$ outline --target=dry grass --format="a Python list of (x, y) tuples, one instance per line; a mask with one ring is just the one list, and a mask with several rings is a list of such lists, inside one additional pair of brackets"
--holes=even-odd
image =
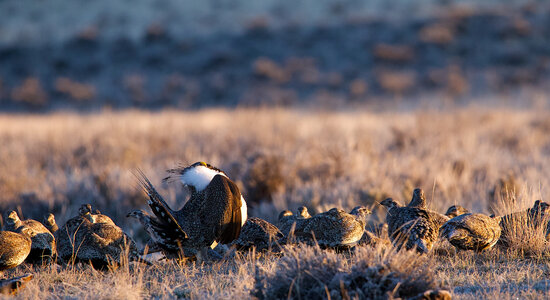
[[(496, 215), (503, 216), (501, 221), (502, 233), (499, 243), (508, 251), (507, 255), (535, 257), (548, 256), (550, 253), (550, 245), (546, 238), (550, 232), (548, 226), (550, 216), (547, 211), (542, 213), (540, 210), (527, 210), (524, 208), (533, 206), (532, 201), (525, 200), (530, 198), (526, 190), (516, 191), (508, 188), (506, 194), (496, 205), (494, 210)], [(497, 186), (501, 186), (500, 182)]]
[(256, 269), (256, 287), (253, 294), (260, 299), (279, 299), (291, 297), (301, 299), (318, 299), (322, 298), (341, 299), (377, 299), (391, 297), (409, 298), (429, 290), (436, 290), (441, 287), (435, 282), (434, 276), (430, 269), (433, 265), (433, 261), (426, 257), (421, 257), (412, 252), (396, 252), (392, 249), (381, 245), (375, 248), (365, 247), (356, 249), (352, 253), (337, 254), (329, 250), (322, 250), (318, 247), (301, 247), (287, 248), (283, 257), (276, 261), (274, 265), (263, 264)]
[[(473, 211), (489, 213), (491, 208), (501, 214), (531, 207), (535, 199), (548, 200), (550, 173), (550, 112), (543, 110), (522, 110), (469, 108), (454, 111), (372, 112), (314, 112), (279, 110), (210, 110), (195, 112), (104, 112), (96, 114), (6, 115), (0, 117), (0, 190), (2, 211), (19, 207), (24, 216), (39, 219), (49, 211), (55, 212), (60, 224), (74, 214), (81, 203), (89, 202), (111, 217), (140, 243), (145, 235), (136, 223), (130, 222), (124, 217), (128, 211), (145, 205), (145, 201), (131, 173), (136, 167), (143, 169), (171, 205), (178, 208), (185, 193), (178, 185), (161, 185), (164, 169), (201, 160), (207, 161), (225, 170), (242, 188), (245, 198), (249, 192), (257, 202), (249, 214), (274, 222), (279, 211), (305, 205), (314, 213), (336, 206), (349, 210), (360, 203), (374, 208), (370, 222), (381, 223), (386, 212), (375, 203), (388, 195), (402, 201), (408, 199), (414, 186), (424, 188), (432, 208), (442, 212), (451, 204), (460, 204)], [(279, 258), (271, 257), (260, 260), (246, 254), (224, 264), (180, 266), (172, 263), (151, 267), (132, 266), (104, 273), (78, 267), (71, 268), (17, 269), (14, 273), (33, 272), (37, 277), (20, 296), (27, 298), (42, 298), (47, 291), (50, 298), (136, 298), (147, 297), (170, 298), (178, 296), (189, 298), (247, 298), (255, 286), (255, 274), (257, 265), (276, 275)], [(550, 266), (546, 245), (537, 237), (528, 250), (543, 245), (538, 255), (528, 255), (522, 250), (495, 249), (481, 254), (462, 252), (457, 254), (444, 243), (440, 246), (448, 255), (432, 255), (429, 264), (437, 285), (449, 287), (458, 298), (499, 297), (548, 297)], [(378, 264), (375, 250), (366, 248), (353, 255), (323, 253), (348, 275), (359, 260)], [(493, 192), (510, 173), (521, 190), (508, 208), (498, 204)], [(294, 249), (289, 249), (288, 255), (314, 255)], [(515, 245), (524, 239), (517, 235)]]

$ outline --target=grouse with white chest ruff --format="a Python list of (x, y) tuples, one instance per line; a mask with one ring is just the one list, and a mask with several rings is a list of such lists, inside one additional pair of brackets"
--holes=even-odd
[(182, 209), (177, 211), (171, 209), (142, 172), (139, 175), (140, 184), (149, 197), (148, 203), (155, 216), (149, 215), (140, 211), (132, 212), (128, 216), (138, 218), (149, 234), (152, 242), (150, 246), (161, 249), (168, 258), (199, 256), (206, 256), (208, 248), (214, 248), (218, 243), (227, 244), (238, 238), (242, 227), (247, 220), (247, 208), (246, 203), (237, 186), (224, 172), (204, 162), (197, 162), (187, 167), (168, 170), (170, 174), (164, 181), (180, 180), (191, 191), (191, 196)]

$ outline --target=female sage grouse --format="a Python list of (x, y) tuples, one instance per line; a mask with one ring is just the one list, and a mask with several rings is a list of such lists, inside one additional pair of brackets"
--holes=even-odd
[(465, 208), (459, 205), (454, 205), (449, 207), (445, 214), (447, 217), (452, 218), (468, 213), (470, 212)]
[(513, 233), (518, 230), (524, 230), (527, 226), (531, 229), (537, 229), (541, 227), (546, 228), (546, 239), (549, 239), (550, 227), (549, 218), (550, 220), (550, 205), (547, 203), (540, 200), (536, 200), (532, 208), (522, 211), (502, 216), (500, 220), (501, 233), (501, 237), (499, 241), (499, 244), (507, 245), (508, 241)]
[(25, 227), (32, 241), (30, 253), (27, 258), (27, 262), (34, 263), (40, 263), (52, 259), (56, 251), (55, 240), (53, 234), (41, 223), (32, 219), (24, 220), (20, 220), (18, 214), (14, 211), (10, 211), (6, 220), (5, 229), (9, 231), (20, 233)]
[(116, 226), (115, 224), (110, 217), (107, 216), (100, 213), (100, 211), (96, 209), (92, 211), (92, 208), (90, 204), (83, 204), (79, 209), (79, 215), (86, 218), (92, 223), (102, 223), (114, 226)]
[(44, 225), (54, 236), (55, 238), (55, 233), (58, 229), (58, 226), (56, 222), (55, 217), (52, 213), (50, 213), (44, 218), (44, 222), (43, 220)]
[(419, 188), (415, 188), (413, 192), (413, 195), (408, 205), (406, 206), (411, 207), (415, 207), (424, 209), (427, 208), (427, 202), (423, 190)]
[(442, 226), (445, 222), (449, 220), (449, 217), (445, 215), (439, 213), (428, 209), (428, 205), (425, 196), (424, 192), (421, 188), (417, 188), (415, 189), (414, 189), (412, 197), (407, 207), (410, 207), (422, 209), (429, 211), (431, 215), (435, 217), (439, 226)]
[(20, 233), (9, 231), (0, 231), (0, 276), (3, 270), (13, 268), (21, 264), (26, 259), (29, 254), (31, 250), (31, 237), (30, 239), (31, 230), (25, 227), (20, 230)]
[(303, 231), (307, 219), (311, 218), (310, 214), (305, 206), (300, 206), (297, 211), (297, 215), (294, 215), (291, 211), (287, 210), (283, 211), (279, 214), (278, 221), (278, 227), (285, 237), (285, 239), (295, 232), (299, 232)]
[(69, 219), (63, 227), (56, 231), (58, 256), (65, 262), (70, 263), (78, 262), (91, 263), (94, 268), (102, 268), (112, 265), (119, 265), (123, 262), (128, 249), (128, 261), (138, 260), (138, 254), (134, 241), (130, 238), (117, 226), (106, 216), (100, 218), (102, 222), (96, 222), (93, 214), (91, 214), (91, 206), (86, 204), (81, 206), (78, 216)]
[(160, 248), (167, 257), (174, 258), (183, 256), (188, 257), (199, 255), (206, 256), (208, 248), (214, 248), (218, 243), (227, 244), (238, 238), (242, 227), (247, 220), (247, 208), (246, 203), (237, 186), (223, 171), (203, 162), (197, 162), (188, 167), (168, 170), (172, 175), (165, 178), (165, 182), (176, 178), (189, 188), (191, 195), (181, 210), (177, 211), (171, 209), (143, 173), (139, 171), (140, 184), (149, 197), (148, 203), (156, 217), (146, 215), (141, 212), (129, 215), (138, 217), (150, 236), (154, 244)]
[(501, 233), (501, 229), (499, 225), (500, 217), (493, 218), (482, 214), (474, 213), (466, 213), (453, 218), (446, 222), (441, 228), (441, 236), (446, 238), (452, 245), (461, 250), (470, 250), (481, 251), (492, 248), (496, 244), (500, 237)]
[(274, 225), (260, 218), (248, 218), (248, 219), (242, 228), (239, 237), (231, 243), (236, 246), (238, 250), (248, 250), (255, 246), (257, 251), (263, 251), (268, 250), (284, 236), (279, 229)]
[(414, 249), (420, 253), (425, 253), (432, 249), (433, 243), (437, 240), (439, 233), (439, 229), (443, 221), (446, 217), (430, 210), (413, 207), (403, 207), (391, 198), (388, 198), (380, 203), (389, 209), (385, 218), (388, 225), (388, 234), (392, 242), (400, 249), (404, 244), (406, 249)]
[(355, 214), (350, 214), (338, 208), (333, 208), (328, 211), (316, 215), (306, 220), (305, 225), (301, 231), (297, 230), (295, 234), (299, 240), (310, 243), (316, 241), (321, 247), (347, 247), (354, 246), (363, 236), (365, 224), (365, 216), (371, 213), (368, 209), (361, 207), (357, 207), (351, 211)]
[(33, 275), (31, 274), (26, 274), (24, 275), (15, 277), (7, 279), (1, 279), (0, 282), (0, 294), (9, 295), (16, 295), (27, 283), (33, 279)]

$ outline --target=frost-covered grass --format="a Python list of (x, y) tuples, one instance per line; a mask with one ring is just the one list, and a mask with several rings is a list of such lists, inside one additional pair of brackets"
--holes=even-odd
[[(49, 211), (54, 212), (60, 224), (76, 213), (80, 203), (89, 203), (109, 216), (140, 243), (144, 240), (144, 233), (137, 224), (124, 217), (129, 211), (147, 205), (132, 173), (136, 168), (142, 169), (174, 208), (179, 208), (186, 193), (179, 184), (161, 185), (166, 169), (203, 160), (217, 166), (238, 183), (250, 206), (249, 215), (275, 222), (279, 211), (306, 205), (313, 214), (337, 206), (348, 210), (361, 203), (374, 209), (370, 221), (375, 224), (383, 222), (385, 211), (376, 204), (389, 195), (404, 203), (416, 186), (424, 189), (431, 208), (442, 212), (451, 204), (460, 204), (473, 211), (502, 214), (530, 207), (536, 199), (548, 200), (550, 179), (550, 113), (545, 110), (527, 110), (466, 108), (446, 111), (370, 112), (319, 112), (271, 109), (206, 110), (195, 112), (164, 111), (156, 113), (136, 111), (111, 112), (83, 115), (64, 113), (45, 115), (1, 115), (0, 120), (0, 171), (1, 210), (19, 209), (23, 216), (40, 220)], [(222, 263), (181, 266), (170, 262), (151, 267), (131, 265), (107, 273), (79, 267), (19, 268), (7, 274), (33, 273), (36, 277), (19, 296), (28, 298), (61, 297), (96, 298), (184, 297), (197, 298), (247, 298), (256, 287), (257, 270), (263, 270), (268, 278), (291, 273), (291, 259), (304, 256), (304, 265), (319, 266), (314, 260), (323, 257), (339, 271), (350, 275), (375, 265), (387, 263), (381, 256), (382, 249), (364, 248), (353, 254), (324, 253), (312, 248), (298, 249), (286, 249), (284, 258), (273, 256), (258, 259), (252, 255), (241, 255)], [(549, 250), (540, 239), (512, 249), (496, 249), (480, 254), (465, 252), (455, 253), (445, 242), (438, 246), (442, 250), (409, 265), (420, 274), (426, 270), (433, 277), (427, 286), (449, 288), (455, 297), (463, 298), (537, 298), (549, 296), (550, 259), (545, 255)], [(317, 284), (326, 284), (330, 294), (332, 284), (321, 279)], [(515, 235), (516, 244), (525, 241), (519, 233)], [(299, 272), (318, 272), (306, 269)]]

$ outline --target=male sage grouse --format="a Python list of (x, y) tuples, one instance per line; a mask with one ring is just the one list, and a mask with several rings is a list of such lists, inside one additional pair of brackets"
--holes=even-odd
[(255, 246), (257, 251), (263, 251), (271, 249), (283, 236), (280, 230), (274, 225), (260, 218), (248, 218), (241, 230), (241, 232), (238, 238), (231, 243), (239, 250), (248, 250)]
[(247, 218), (247, 208), (246, 203), (237, 186), (224, 172), (204, 162), (198, 162), (187, 167), (168, 170), (171, 174), (165, 181), (176, 179), (180, 180), (191, 192), (190, 198), (179, 211), (172, 210), (141, 171), (138, 178), (142, 187), (149, 197), (148, 203), (155, 216), (148, 215), (141, 212), (130, 213), (129, 216), (137, 217), (144, 226), (155, 246), (161, 249), (167, 258), (176, 258), (198, 256), (206, 257), (209, 248), (214, 248), (218, 243), (227, 244), (237, 239)]
[(13, 268), (21, 264), (26, 259), (29, 254), (31, 250), (31, 240), (30, 236), (31, 232), (29, 228), (22, 228), (20, 233), (13, 232), (9, 231), (0, 231), (0, 276), (3, 270)]
[(56, 251), (55, 240), (53, 234), (41, 223), (35, 220), (30, 219), (26, 220), (21, 220), (15, 211), (10, 211), (6, 220), (5, 229), (9, 231), (20, 233), (25, 227), (32, 241), (30, 254), (28, 256), (26, 261), (32, 263), (40, 263), (51, 260)]
[(403, 207), (391, 198), (388, 198), (380, 203), (388, 209), (386, 219), (388, 226), (388, 234), (390, 239), (399, 250), (404, 245), (407, 250), (415, 249), (418, 253), (425, 253), (431, 250), (433, 243), (437, 240), (439, 233), (439, 229), (442, 224), (443, 220), (448, 218), (435, 212), (425, 209), (414, 207)]
[(461, 250), (470, 250), (481, 251), (489, 249), (495, 245), (499, 239), (501, 234), (501, 229), (499, 225), (500, 217), (491, 217), (477, 213), (466, 213), (453, 218), (446, 222), (441, 228), (441, 236), (447, 239), (452, 245)]
[(354, 214), (350, 214), (338, 208), (333, 208), (328, 211), (316, 215), (310, 218), (306, 219), (305, 225), (302, 230), (294, 232), (298, 240), (310, 243), (316, 241), (321, 247), (342, 248), (348, 248), (357, 244), (362, 237), (364, 232), (366, 215), (370, 214), (369, 210), (363, 207), (357, 207), (352, 210)]
[(468, 213), (470, 212), (465, 208), (459, 205), (453, 205), (449, 207), (445, 214), (447, 217), (452, 218)]
[(93, 215), (90, 204), (83, 204), (79, 211), (79, 215), (68, 220), (64, 226), (56, 231), (58, 256), (64, 263), (73, 263), (78, 262), (91, 263), (94, 268), (104, 268), (110, 266), (116, 266), (126, 261), (126, 254), (129, 261), (135, 261), (139, 258), (134, 241), (125, 234), (120, 227), (116, 226), (110, 218), (103, 215), (97, 219), (94, 213)]

